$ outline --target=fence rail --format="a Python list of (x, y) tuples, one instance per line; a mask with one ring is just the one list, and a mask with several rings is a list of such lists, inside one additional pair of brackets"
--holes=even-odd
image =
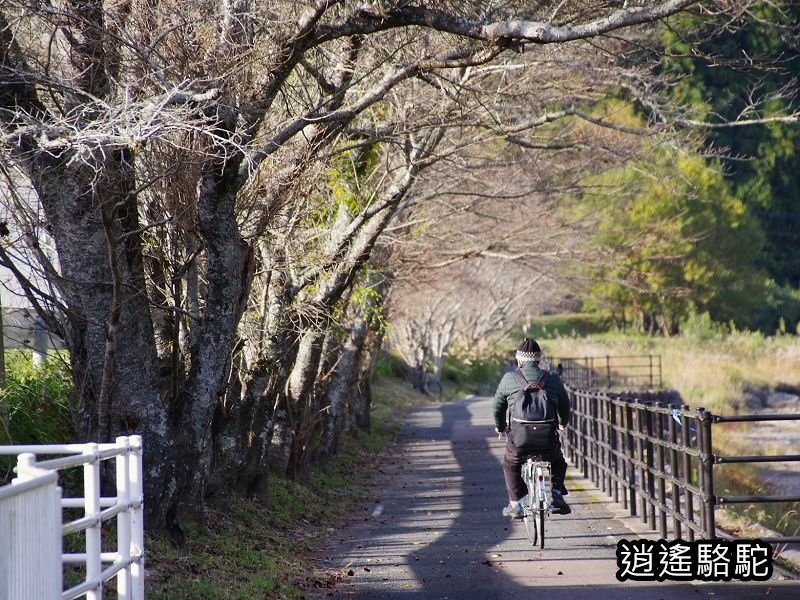
[[(56, 599), (71, 600), (84, 596), (89, 600), (102, 600), (104, 583), (116, 577), (117, 599), (122, 600), (144, 600), (144, 569), (142, 447), (140, 436), (118, 437), (114, 444), (83, 444), (24, 446), (0, 446), (0, 455), (17, 455), (17, 477), (10, 485), (0, 488), (0, 600)], [(81, 468), (83, 472), (83, 496), (74, 498), (63, 498), (57, 483), (58, 471)], [(26, 501), (24, 494), (46, 484), (52, 487), (51, 495), (26, 511), (12, 510), (1, 502), (8, 498)], [(116, 475), (116, 497), (102, 497), (100, 485), (102, 462), (113, 459)], [(102, 524), (112, 519), (116, 521), (116, 552), (103, 552)], [(64, 565), (80, 565), (84, 572), (83, 581), (63, 591)], [(62, 537), (83, 533), (85, 551), (61, 554)], [(62, 510), (83, 508), (84, 516), (62, 524)], [(42, 579), (56, 581), (56, 593), (39, 591)], [(13, 557), (8, 563), (3, 556)], [(46, 558), (55, 549), (54, 557)], [(13, 532), (26, 532), (18, 536)]]
[(562, 379), (569, 385), (578, 389), (607, 389), (618, 388), (633, 389), (638, 388), (657, 389), (663, 387), (661, 355), (642, 355), (608, 356), (551, 358), (550, 363), (561, 364), (562, 368)]
[[(715, 507), (736, 503), (800, 502), (800, 496), (791, 495), (759, 496), (722, 496), (715, 493), (714, 466), (727, 463), (759, 463), (799, 461), (800, 455), (738, 456), (719, 456), (713, 452), (712, 431), (714, 424), (745, 421), (800, 420), (800, 414), (729, 416), (714, 415), (704, 409), (659, 402), (644, 402), (603, 392), (570, 389), (572, 411), (564, 442), (568, 459), (601, 489), (664, 538), (711, 539), (716, 538)], [(800, 535), (760, 538), (772, 543), (800, 543)]]

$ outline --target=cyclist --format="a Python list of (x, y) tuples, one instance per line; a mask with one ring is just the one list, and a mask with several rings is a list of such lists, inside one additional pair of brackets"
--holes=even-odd
[[(495, 393), (494, 414), (497, 433), (507, 432), (507, 440), (503, 464), (505, 483), (509, 500), (509, 504), (503, 509), (503, 515), (514, 518), (523, 518), (522, 500), (529, 493), (521, 475), (521, 466), (532, 453), (516, 446), (511, 433), (511, 428), (507, 426), (507, 414), (515, 398), (522, 388), (514, 372), (508, 372), (503, 375)], [(560, 441), (556, 435), (555, 445), (550, 449), (536, 452), (542, 459), (551, 463), (553, 504), (556, 508), (554, 514), (570, 514), (571, 509), (562, 496), (568, 493), (564, 485), (567, 465), (562, 453)], [(537, 381), (542, 373), (539, 364), (541, 357), (541, 349), (536, 341), (526, 337), (518, 347), (516, 353), (516, 359), (519, 369), (528, 381)], [(544, 383), (544, 388), (549, 402), (555, 403), (561, 430), (567, 425), (570, 411), (569, 397), (560, 378), (557, 373), (550, 373)]]

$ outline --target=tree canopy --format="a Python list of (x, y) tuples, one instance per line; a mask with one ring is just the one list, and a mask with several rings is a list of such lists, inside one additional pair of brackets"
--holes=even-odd
[[(757, 120), (796, 113), (800, 84), (800, 4), (792, 1), (760, 3), (731, 17), (727, 15), (707, 20), (687, 15), (676, 17), (663, 35), (667, 71), (682, 78), (673, 88), (672, 94), (681, 104), (691, 105), (705, 122), (733, 123), (744, 119)], [(718, 153), (734, 194), (744, 202), (760, 224), (766, 236), (765, 245), (756, 260), (778, 284), (800, 288), (800, 156), (797, 152), (798, 129), (796, 120), (758, 123), (745, 127), (720, 127), (706, 131), (706, 147)], [(727, 35), (715, 35), (722, 28), (726, 29)]]
[[(616, 245), (633, 251), (619, 280), (641, 277), (640, 289), (654, 303), (658, 285), (676, 292), (650, 312), (666, 320), (679, 314), (672, 299), (691, 288), (702, 304), (729, 311), (741, 248), (718, 230), (733, 228), (757, 245), (759, 238), (716, 168), (687, 152), (678, 130), (695, 126), (686, 101), (665, 93), (680, 81), (661, 62), (661, 21), (689, 10), (694, 18), (671, 25), (679, 33), (721, 15), (746, 11), (751, 4), (691, 0), (544, 2), (357, 2), (348, 0), (147, 2), (140, 0), (31, 3), (25, 0), (5, 0), (0, 8), (0, 187), (8, 233), (0, 244), (0, 264), (12, 272), (35, 311), (67, 345), (76, 392), (71, 408), (79, 436), (100, 441), (136, 431), (145, 437), (148, 524), (154, 528), (174, 526), (180, 511), (233, 488), (251, 495), (265, 492), (271, 467), (302, 478), (313, 463), (330, 460), (342, 430), (369, 424), (369, 374), (384, 335), (392, 287), (425, 280), (419, 273), (481, 258), (479, 277), (460, 264), (459, 286), (486, 285), (520, 294), (518, 287), (495, 283), (495, 272), (522, 273), (527, 262), (550, 283), (557, 279), (558, 257), (586, 258), (580, 243), (597, 221), (586, 217), (558, 222), (556, 207), (594, 181), (627, 186), (625, 217), (652, 249)], [(459, 322), (464, 329), (479, 330), (505, 298), (478, 295)], [(617, 121), (619, 97), (647, 114), (642, 120)], [(664, 175), (661, 182), (631, 176), (635, 164)], [(643, 138), (666, 145), (641, 157)], [(688, 235), (689, 244), (669, 238), (673, 229)], [(616, 243), (609, 229), (602, 243)]]
[(730, 320), (749, 327), (767, 277), (755, 266), (764, 244), (760, 228), (741, 201), (733, 195), (718, 165), (710, 164), (702, 157), (685, 149), (660, 146), (635, 163), (597, 176), (578, 210), (594, 212), (597, 228), (590, 244), (605, 257), (600, 263), (608, 266), (605, 275), (590, 291), (596, 304), (608, 309), (620, 323), (631, 322), (638, 328), (653, 332), (674, 333), (691, 308), (709, 312), (725, 322)]

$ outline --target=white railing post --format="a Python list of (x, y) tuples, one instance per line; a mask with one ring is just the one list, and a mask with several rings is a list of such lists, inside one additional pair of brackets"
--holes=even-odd
[(144, 600), (144, 540), (143, 513), (144, 505), (143, 482), (143, 463), (142, 438), (138, 435), (129, 436), (129, 441), (132, 452), (129, 463), (130, 485), (130, 494), (133, 505), (131, 509), (131, 554), (139, 559), (131, 564), (131, 600)]
[(35, 468), (36, 456), (35, 454), (26, 452), (18, 455), (16, 468), (17, 478), (12, 479), (12, 483), (20, 482), (35, 477)]
[(100, 497), (100, 472), (101, 466), (97, 443), (88, 443), (84, 454), (93, 455), (94, 459), (84, 465), (84, 482), (85, 514), (86, 518), (93, 518), (97, 521), (88, 527), (85, 532), (86, 548), (86, 582), (95, 583), (98, 585), (86, 593), (87, 600), (102, 600), (102, 592), (103, 584), (101, 580), (102, 568), (101, 554), (102, 550), (101, 546)]
[(29, 600), (51, 600), (58, 597), (62, 588), (61, 547), (61, 528), (60, 489), (57, 484), (57, 474), (35, 467), (36, 456), (31, 453), (21, 453), (17, 460), (17, 476), (10, 485), (0, 488), (0, 598), (11, 600), (22, 598)]
[[(116, 437), (116, 443), (119, 448), (124, 449), (123, 453), (116, 456), (116, 470), (117, 504), (126, 506), (126, 509), (117, 515), (117, 560), (126, 564), (131, 556), (131, 531), (130, 482), (130, 448), (127, 436)], [(131, 600), (131, 575), (130, 566), (126, 565), (117, 575), (117, 595), (119, 600)]]

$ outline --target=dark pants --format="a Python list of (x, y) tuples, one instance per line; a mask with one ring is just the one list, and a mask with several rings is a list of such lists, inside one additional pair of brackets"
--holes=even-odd
[(528, 491), (521, 475), (521, 467), (529, 457), (533, 455), (540, 456), (543, 460), (551, 463), (552, 486), (556, 487), (563, 484), (567, 469), (567, 465), (562, 452), (560, 442), (551, 450), (531, 452), (522, 450), (516, 447), (509, 428), (505, 453), (503, 460), (503, 471), (509, 500), (513, 502), (523, 498), (527, 495)]

